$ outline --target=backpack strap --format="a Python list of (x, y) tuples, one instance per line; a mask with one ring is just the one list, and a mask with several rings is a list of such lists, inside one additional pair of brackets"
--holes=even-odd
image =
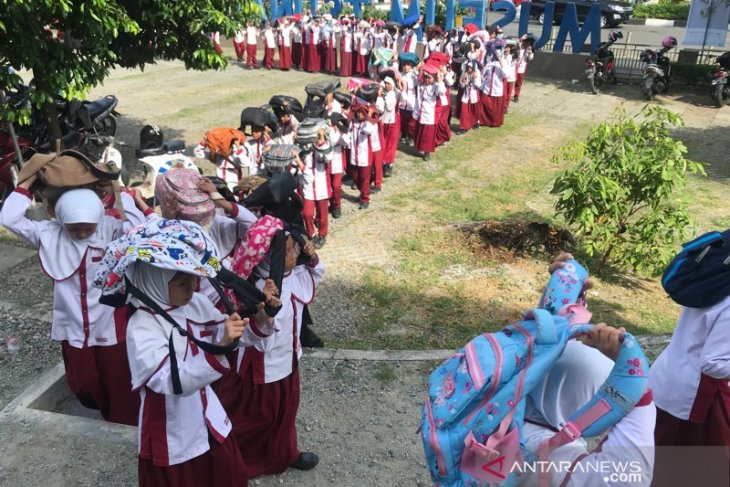
[(555, 344), (558, 342), (558, 338), (554, 320), (554, 316), (544, 309), (535, 309), (525, 313), (524, 318), (530, 320), (534, 320), (537, 327), (536, 343), (541, 344)]

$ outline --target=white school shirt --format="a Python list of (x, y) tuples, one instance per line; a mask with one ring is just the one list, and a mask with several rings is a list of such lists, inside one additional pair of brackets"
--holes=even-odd
[(430, 54), (434, 52), (441, 52), (441, 40), (437, 39), (432, 39), (426, 43), (424, 51), (424, 59), (427, 59)]
[(294, 26), (292, 30), (293, 32), (293, 42), (295, 43), (299, 43), (299, 45), (302, 41), (302, 32), (299, 26)]
[(293, 27), (289, 25), (279, 27), (278, 36), (278, 42), (279, 46), (291, 47), (291, 35)]
[(516, 81), (517, 60), (511, 55), (503, 57), (503, 69), (505, 73), (505, 80), (508, 82), (512, 82)]
[(371, 134), (377, 133), (378, 129), (374, 123), (367, 121), (361, 122), (354, 118), (350, 127), (351, 141), (350, 164), (359, 167), (366, 167), (370, 165), (370, 160), (373, 150), (372, 145)]
[(373, 47), (374, 49), (385, 46), (385, 33), (383, 32), (375, 32), (371, 34), (373, 41)]
[(453, 71), (446, 71), (443, 81), (444, 85), (444, 92), (440, 95), (441, 105), (446, 106), (450, 104), (450, 87), (455, 83), (454, 75)]
[[(124, 335), (117, 335), (114, 317), (114, 308), (99, 303), (102, 290), (92, 285), (99, 264), (105, 253), (104, 246), (122, 235), (142, 221), (122, 221), (110, 216), (104, 216), (97, 228), (101, 242), (95, 246), (89, 246), (78, 267), (74, 273), (59, 280), (53, 279), (53, 310), (50, 336), (53, 341), (67, 341), (75, 348), (82, 348), (88, 346), (112, 346), (124, 340)], [(38, 249), (46, 244), (41, 238), (45, 229), (62, 225), (56, 220), (46, 220), (38, 222), (27, 219), (25, 213), (32, 203), (32, 194), (22, 188), (18, 188), (7, 197), (0, 213), (0, 224)], [(64, 259), (64, 249), (60, 248), (58, 252), (58, 259)], [(140, 212), (129, 211), (128, 217), (132, 218)], [(126, 205), (129, 201), (123, 197), (122, 201)]]
[(308, 42), (310, 44), (315, 44), (315, 45), (320, 43), (321, 34), (321, 30), (319, 26), (313, 25), (310, 28), (310, 36)]
[(534, 52), (528, 53), (527, 49), (520, 49), (518, 54), (517, 71), (518, 74), (522, 74), (526, 72), (526, 68), (528, 63), (534, 58)]
[[(172, 329), (172, 325), (149, 308), (140, 308), (129, 319), (127, 334), (127, 348), (133, 390), (140, 390), (141, 405), (139, 413), (138, 452), (141, 458), (152, 460), (154, 465), (163, 467), (182, 463), (210, 450), (209, 435), (221, 444), (231, 431), (231, 423), (210, 384), (221, 377), (230, 367), (227, 358), (209, 354)], [(191, 302), (184, 306), (165, 310), (176, 322), (199, 340), (217, 343), (223, 336), (226, 315), (221, 314), (208, 299), (198, 293), (194, 293)], [(241, 347), (259, 343), (275, 331), (271, 324), (257, 327), (247, 326), (240, 340)], [(173, 393), (168, 343), (171, 334), (183, 393), (178, 395)], [(153, 372), (149, 373), (150, 364), (159, 364)]]
[(373, 37), (371, 33), (367, 32), (363, 33), (360, 39), (359, 54), (366, 56), (371, 52), (373, 44)]
[(276, 47), (276, 41), (275, 36), (273, 30), (269, 29), (265, 29), (264, 32), (264, 41), (265, 47), (271, 49)]
[(349, 132), (343, 134), (336, 128), (332, 127), (330, 130), (330, 135), (329, 139), (332, 146), (332, 160), (330, 168), (331, 174), (342, 174), (345, 172), (346, 160), (346, 153), (344, 149), (350, 147), (351, 136)]
[(258, 40), (258, 29), (254, 27), (250, 26), (246, 28), (246, 43), (250, 45), (255, 44), (253, 45), (257, 44)]
[[(298, 362), (302, 355), (300, 340), (301, 323), (304, 306), (312, 302), (315, 296), (316, 286), (322, 281), (324, 274), (324, 264), (318, 259), (308, 264), (296, 266), (292, 271), (283, 277), (280, 296), (282, 307), (277, 314), (274, 321), (275, 332), (271, 335), (250, 347), (240, 350), (238, 356), (238, 369), (241, 376), (244, 372), (241, 367), (245, 355), (253, 353), (255, 364), (253, 368), (253, 380), (256, 384), (276, 382), (292, 374), (294, 364)], [(263, 289), (266, 280), (260, 279), (256, 282), (258, 289)]]
[(474, 71), (470, 82), (465, 83), (460, 81), (460, 85), (463, 90), (461, 98), (461, 103), (466, 103), (473, 104), (479, 102), (479, 92), (482, 84), (481, 75), (478, 71)]
[(402, 36), (403, 42), (403, 46), (400, 52), (411, 53), (415, 53), (417, 45), (417, 34), (416, 32), (420, 25), (420, 23), (418, 23), (406, 34)]
[(332, 152), (326, 154), (316, 151), (310, 151), (302, 155), (302, 161), (305, 165), (300, 182), (303, 199), (315, 201), (328, 200), (331, 196), (331, 189), (327, 170), (332, 160)]
[(290, 118), (290, 123), (281, 126), (280, 133), (281, 143), (285, 144), (294, 145), (294, 133), (297, 129), (299, 125), (299, 121), (292, 114)]
[(390, 91), (386, 91), (384, 97), (379, 97), (377, 101), (378, 110), (381, 114), (381, 120), (383, 124), (392, 124), (396, 123), (396, 111), (398, 108), (398, 96), (395, 88)]
[[(588, 453), (585, 440), (579, 438), (553, 451), (549, 456), (550, 486), (555, 487), (618, 487), (649, 486), (653, 475), (654, 457), (654, 431), (656, 415), (656, 408), (652, 402), (644, 406), (635, 407), (619, 422), (611, 428), (598, 449)], [(537, 454), (538, 448), (541, 442), (552, 437), (555, 431), (526, 421), (522, 429), (526, 449)], [(614, 469), (625, 468), (625, 473), (636, 473), (642, 476), (640, 480), (627, 475), (625, 481), (604, 482), (603, 468), (613, 469), (606, 473), (619, 473), (623, 471)], [(517, 484), (521, 487), (532, 487), (538, 485), (538, 474), (527, 471)], [(572, 473), (568, 473), (568, 468), (562, 467), (570, 464)], [(582, 405), (576, 405), (576, 409)]]
[(653, 391), (657, 407), (682, 420), (688, 420), (697, 394), (701, 375), (704, 374), (712, 378), (730, 380), (730, 296), (714, 306), (706, 308), (682, 308), (682, 312), (669, 344), (652, 365), (649, 374), (649, 386)]
[(446, 91), (443, 82), (434, 82), (429, 86), (419, 86), (417, 89), (417, 98), (413, 116), (417, 121), (423, 125), (433, 125), (436, 123), (435, 118), (436, 100)]
[(353, 50), (353, 34), (351, 30), (349, 29), (345, 29), (347, 30), (344, 30), (342, 35), (344, 52), (352, 52)]
[[(254, 175), (260, 171), (256, 162), (255, 153), (255, 141), (249, 139), (236, 150), (231, 153), (227, 158), (219, 155), (216, 158), (215, 162), (216, 168), (216, 176), (222, 179), (228, 185), (229, 189), (233, 189), (241, 179), (241, 176)], [(195, 157), (209, 159), (210, 152), (204, 139), (194, 148), (193, 152)]]
[(235, 31), (234, 41), (239, 44), (240, 44), (244, 43), (245, 37), (244, 38), (245, 34), (244, 31), (240, 30)]
[(408, 111), (412, 111), (414, 109), (416, 102), (417, 76), (415, 70), (412, 70), (408, 73), (403, 73), (401, 77), (403, 80), (405, 86), (405, 90), (401, 93), (400, 100), (400, 109)]
[(500, 64), (500, 62), (495, 60), (489, 63), (484, 69), (482, 76), (482, 84), (481, 91), (486, 95), (496, 97), (501, 97), (503, 94), (503, 79), (505, 78), (505, 74)]

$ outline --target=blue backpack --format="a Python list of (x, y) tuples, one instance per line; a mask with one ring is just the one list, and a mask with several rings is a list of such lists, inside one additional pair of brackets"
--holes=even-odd
[[(526, 396), (547, 374), (566, 346), (567, 341), (590, 330), (591, 325), (583, 324), (589, 320), (591, 314), (579, 305), (570, 305), (559, 310), (564, 316), (554, 316), (546, 309), (537, 309), (526, 314), (523, 321), (509, 326), (497, 333), (486, 333), (475, 338), (434, 370), (429, 377), (429, 392), (422, 410), (421, 434), (428, 466), (434, 485), (451, 487), (488, 485), (513, 486), (519, 481), (517, 463), (536, 460), (535, 456), (523, 448), (522, 433)], [(633, 336), (626, 333), (612, 372), (592, 399), (572, 415), (568, 423), (554, 436), (540, 445), (538, 454), (541, 460), (547, 460), (551, 451), (580, 437), (600, 435), (623, 418), (643, 396), (647, 388), (649, 364), (641, 348)], [(573, 284), (573, 294), (567, 300), (574, 300), (583, 282), (569, 276), (566, 281)], [(550, 284), (542, 302), (550, 302), (553, 289)], [(555, 272), (551, 281), (566, 279)], [(549, 480), (542, 474), (541, 481)]]
[(721, 233), (716, 231), (704, 234), (689, 242), (684, 244), (682, 250), (677, 254), (664, 272), (662, 278), (662, 286), (671, 298), (680, 305), (695, 308), (703, 308), (715, 305), (730, 295), (730, 229)]

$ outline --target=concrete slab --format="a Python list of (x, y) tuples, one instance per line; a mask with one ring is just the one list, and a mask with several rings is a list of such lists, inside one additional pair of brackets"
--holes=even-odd
[(4, 271), (36, 255), (36, 251), (24, 248), (1, 243), (0, 244), (0, 272)]

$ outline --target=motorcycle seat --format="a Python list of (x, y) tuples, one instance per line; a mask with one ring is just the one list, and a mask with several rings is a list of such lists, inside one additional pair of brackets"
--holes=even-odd
[(117, 97), (113, 95), (107, 95), (106, 97), (89, 102), (84, 102), (84, 106), (86, 109), (90, 119), (94, 120), (111, 112), (115, 108), (118, 103)]

